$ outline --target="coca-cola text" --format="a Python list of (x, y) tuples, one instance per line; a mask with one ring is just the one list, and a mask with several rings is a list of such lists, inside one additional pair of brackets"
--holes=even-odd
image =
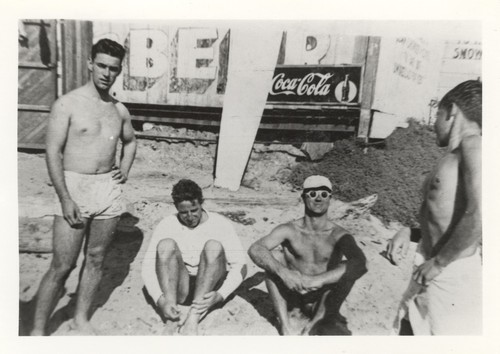
[(274, 77), (270, 94), (275, 95), (320, 96), (325, 96), (330, 94), (332, 73), (309, 73), (301, 78), (286, 78), (284, 73), (280, 73)]

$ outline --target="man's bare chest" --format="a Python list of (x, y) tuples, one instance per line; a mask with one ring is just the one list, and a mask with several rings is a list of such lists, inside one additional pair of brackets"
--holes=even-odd
[(433, 200), (437, 198), (447, 196), (450, 194), (455, 194), (459, 181), (458, 182), (459, 174), (459, 159), (457, 155), (453, 153), (449, 153), (443, 157), (429, 175), (426, 180), (424, 187), (424, 197), (428, 200)]
[(314, 234), (298, 234), (296, 237), (292, 238), (288, 244), (290, 246), (285, 248), (288, 252), (298, 260), (309, 262), (319, 263), (328, 262), (333, 252), (334, 245), (330, 236), (330, 232), (326, 233)]
[(82, 107), (72, 113), (70, 123), (70, 133), (80, 136), (98, 137), (101, 136), (111, 139), (117, 139), (120, 133), (122, 120), (116, 108), (112, 104), (104, 105), (99, 104), (94, 106)]

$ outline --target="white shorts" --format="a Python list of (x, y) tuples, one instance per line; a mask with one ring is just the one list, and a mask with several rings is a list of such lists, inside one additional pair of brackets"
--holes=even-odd
[[(125, 210), (121, 186), (118, 182), (112, 179), (112, 172), (101, 174), (82, 174), (71, 171), (64, 171), (66, 185), (71, 198), (76, 203), (80, 210), (81, 216), (85, 218), (102, 219), (110, 219), (121, 215)], [(62, 208), (59, 200), (56, 195), (56, 206), (54, 214), (62, 216)]]
[[(395, 322), (395, 330), (398, 331), (399, 321), (403, 318), (409, 319), (414, 335), (480, 335), (482, 331), (482, 272), (481, 257), (478, 250), (474, 255), (456, 260), (445, 267), (441, 273), (437, 276), (426, 286), (422, 286), (411, 279), (409, 286), (403, 297), (398, 316)], [(416, 268), (425, 261), (424, 257), (417, 251), (414, 264)]]

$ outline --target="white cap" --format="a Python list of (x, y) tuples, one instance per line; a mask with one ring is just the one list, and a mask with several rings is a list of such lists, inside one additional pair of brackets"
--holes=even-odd
[(306, 178), (303, 184), (303, 189), (310, 189), (322, 187), (325, 187), (332, 191), (332, 185), (328, 178), (318, 175), (314, 175)]

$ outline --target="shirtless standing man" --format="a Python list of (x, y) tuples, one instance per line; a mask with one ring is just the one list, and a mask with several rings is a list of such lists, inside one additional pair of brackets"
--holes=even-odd
[[(448, 151), (427, 178), (423, 188), (423, 202), (420, 213), (421, 238), (415, 259), (415, 268), (411, 283), (402, 301), (400, 317), (406, 316), (401, 322), (400, 334), (432, 334), (436, 335), (481, 334), (482, 309), (481, 304), (481, 277), (482, 271), (479, 244), (482, 236), (481, 199), (482, 84), (476, 81), (466, 81), (455, 87), (444, 96), (439, 105), (435, 125), (438, 146), (448, 147)], [(410, 229), (402, 228), (389, 243), (387, 249), (388, 258), (396, 263), (398, 259), (398, 253), (406, 254), (410, 240)]]
[[(85, 237), (85, 259), (78, 290), (75, 312), (71, 328), (86, 334), (96, 334), (88, 319), (90, 308), (102, 276), (103, 259), (123, 209), (120, 184), (125, 182), (134, 159), (136, 148), (136, 141), (129, 114), (125, 106), (110, 96), (109, 91), (120, 71), (125, 51), (121, 45), (108, 39), (102, 39), (92, 47), (92, 54), (88, 61), (88, 68), (91, 74), (91, 80), (85, 85), (61, 97), (53, 104), (48, 125), (46, 144), (46, 157), (49, 174), (61, 206), (55, 214), (53, 228), (53, 258), (49, 269), (42, 280), (36, 296), (36, 307), (32, 335), (44, 335), (48, 319), (56, 305), (70, 271), (74, 268)], [(118, 139), (122, 141), (121, 161), (119, 167), (114, 164)]]
[[(295, 335), (289, 323), (291, 315), (297, 309), (311, 319), (300, 333), (304, 335), (347, 335), (352, 333), (346, 328), (346, 320), (339, 312), (341, 306), (355, 282), (359, 278), (366, 272), (366, 258), (354, 239), (346, 230), (328, 220), (328, 211), (331, 199), (332, 184), (325, 176), (311, 176), (304, 180), (302, 198), (305, 205), (305, 214), (302, 218), (278, 226), (268, 235), (255, 242), (249, 249), (249, 255), (256, 264), (267, 272), (266, 284), (280, 323), (280, 331), (282, 335)], [(279, 246), (283, 247), (281, 252), (273, 250)], [(344, 255), (348, 261), (341, 261)]]

